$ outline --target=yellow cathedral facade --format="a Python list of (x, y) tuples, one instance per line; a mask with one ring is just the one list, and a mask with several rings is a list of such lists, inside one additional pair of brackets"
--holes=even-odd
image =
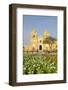
[(31, 34), (30, 35), (30, 42), (32, 42), (28, 45), (24, 46), (24, 51), (30, 51), (28, 52), (33, 51), (31, 52), (35, 51), (34, 52), (36, 51), (41, 52), (45, 51), (43, 52), (48, 51), (56, 51), (57, 49), (57, 40), (55, 40), (51, 43), (50, 43), (45, 42), (44, 44), (44, 39), (46, 39), (50, 37), (50, 33), (46, 30), (43, 34), (42, 37), (39, 37), (37, 32), (35, 31), (37, 30), (32, 30)]

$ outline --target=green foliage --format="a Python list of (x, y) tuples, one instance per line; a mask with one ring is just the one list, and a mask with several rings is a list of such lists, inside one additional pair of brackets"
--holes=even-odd
[(57, 72), (57, 55), (49, 55), (35, 54), (24, 54), (23, 59), (23, 74), (42, 74), (55, 73)]
[(49, 38), (44, 38), (43, 43), (44, 45), (46, 43), (51, 44), (55, 42), (56, 40), (56, 39), (52, 37), (47, 37)]

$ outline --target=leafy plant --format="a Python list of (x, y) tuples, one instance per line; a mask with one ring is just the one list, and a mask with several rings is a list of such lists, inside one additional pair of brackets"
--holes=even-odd
[(41, 55), (37, 54), (26, 54), (28, 53), (24, 54), (23, 59), (23, 74), (44, 74), (48, 73), (46, 74), (51, 73), (56, 73), (57, 71), (57, 55), (45, 55), (39, 54)]

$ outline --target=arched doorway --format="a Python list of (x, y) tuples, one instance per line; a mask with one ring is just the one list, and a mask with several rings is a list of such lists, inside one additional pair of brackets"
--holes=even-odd
[(39, 45), (39, 50), (42, 50), (42, 45)]

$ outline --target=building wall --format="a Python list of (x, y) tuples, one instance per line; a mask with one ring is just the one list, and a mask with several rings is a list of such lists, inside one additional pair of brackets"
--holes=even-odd
[(47, 31), (43, 33), (45, 34), (41, 35), (43, 36), (41, 37), (38, 36), (36, 31), (34, 29), (31, 33), (31, 44), (24, 47), (24, 51), (40, 51), (38, 52), (43, 51), (53, 51), (57, 50), (57, 41), (56, 41), (52, 44), (46, 44), (48, 43), (43, 44), (43, 38), (46, 38), (50, 36), (50, 35)]

